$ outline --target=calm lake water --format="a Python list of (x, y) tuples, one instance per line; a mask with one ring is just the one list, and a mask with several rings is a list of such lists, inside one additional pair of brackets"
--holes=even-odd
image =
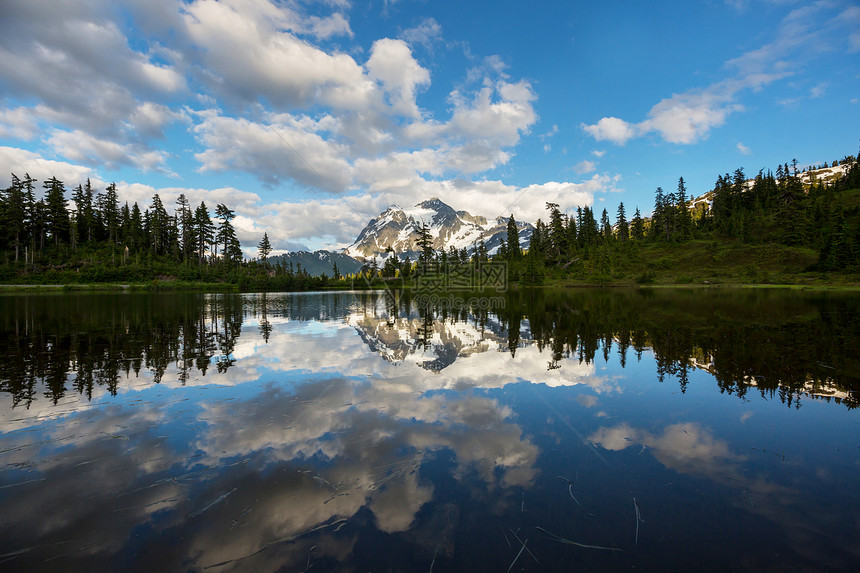
[(271, 294), (75, 294), (0, 296), (0, 570), (9, 571), (385, 571), (757, 570), (766, 571), (853, 570), (860, 560), (860, 301), (857, 295), (756, 290), (656, 290), (526, 291), (472, 301), (472, 307), (457, 308), (462, 296), (433, 301), (375, 293)]

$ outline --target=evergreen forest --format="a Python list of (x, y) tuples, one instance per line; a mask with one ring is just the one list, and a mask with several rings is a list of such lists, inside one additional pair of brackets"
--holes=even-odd
[(470, 249), (433, 250), (427, 228), (420, 229), (415, 262), (407, 256), (388, 256), (382, 266), (372, 260), (355, 275), (342, 275), (335, 265), (330, 275), (312, 276), (305, 270), (270, 256), (273, 247), (265, 232), (258, 245), (257, 258), (245, 259), (232, 222), (236, 212), (225, 204), (194, 206), (181, 194), (174, 205), (166, 205), (156, 193), (147, 208), (120, 202), (115, 183), (96, 191), (89, 180), (70, 189), (55, 176), (40, 183), (28, 174), (11, 176), (11, 184), (0, 192), (0, 284), (130, 284), (163, 287), (219, 285), (246, 290), (309, 290), (331, 287), (378, 285), (394, 279), (410, 285), (410, 278), (431, 266), (447, 275), (468, 268), (474, 270), (493, 262), (504, 262), (509, 284), (538, 285), (542, 284), (757, 283), (854, 283), (860, 268), (860, 168), (855, 156), (846, 156), (830, 166), (846, 166), (843, 176), (827, 181), (808, 176), (816, 167), (799, 170), (796, 161), (758, 172), (751, 180), (742, 168), (717, 177), (712, 190), (694, 201), (682, 176), (673, 190), (656, 189), (651, 217), (644, 218), (638, 205), (631, 211), (622, 201), (613, 213), (584, 206), (567, 215), (554, 203), (546, 203), (546, 219), (537, 220), (527, 249), (522, 249), (513, 213), (508, 222), (506, 240), (492, 257), (481, 242)]

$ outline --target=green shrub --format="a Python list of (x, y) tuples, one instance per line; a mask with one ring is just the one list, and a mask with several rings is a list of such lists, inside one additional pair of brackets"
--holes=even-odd
[(648, 284), (653, 283), (656, 277), (656, 273), (653, 271), (645, 271), (635, 279), (638, 284)]

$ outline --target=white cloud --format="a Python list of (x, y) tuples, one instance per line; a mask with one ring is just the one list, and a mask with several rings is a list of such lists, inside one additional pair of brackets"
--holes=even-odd
[(751, 149), (740, 142), (738, 142), (736, 148), (737, 146), (738, 151), (745, 155), (750, 155), (751, 153)]
[(592, 153), (595, 156), (599, 158), (603, 157), (604, 156), (606, 152), (603, 150), (593, 150)]
[(349, 55), (338, 53), (330, 54), (300, 39), (288, 30), (299, 27), (295, 20), (299, 17), (287, 9), (264, 1), (251, 3), (199, 0), (186, 7), (183, 22), (188, 38), (200, 51), (201, 63), (207, 71), (200, 76), (212, 90), (228, 98), (246, 100), (262, 99), (280, 107), (311, 104), (320, 101), (340, 108), (366, 108), (374, 89), (372, 83), (365, 75), (360, 65)]
[(103, 165), (110, 169), (115, 169), (123, 165), (131, 165), (145, 172), (153, 170), (168, 171), (166, 167), (167, 154), (163, 151), (150, 149), (137, 145), (116, 143), (112, 140), (99, 138), (79, 130), (71, 131), (53, 130), (46, 141), (58, 154), (73, 161), (95, 165)]
[(183, 118), (184, 114), (180, 112), (174, 112), (167, 106), (150, 102), (142, 102), (135, 109), (128, 118), (128, 124), (135, 132), (149, 138), (159, 138), (163, 137), (163, 129), (172, 122)]
[(352, 167), (344, 158), (344, 148), (335, 142), (325, 139), (314, 131), (321, 126), (286, 114), (272, 116), (269, 126), (243, 119), (222, 116), (213, 111), (198, 114), (204, 119), (193, 128), (200, 142), (208, 148), (194, 156), (200, 161), (202, 171), (222, 171), (236, 169), (255, 174), (264, 182), (274, 185), (283, 180), (291, 179), (309, 187), (336, 193), (344, 192), (350, 185)]
[[(67, 187), (71, 184), (75, 185), (85, 181), (88, 177), (96, 179), (96, 173), (91, 168), (64, 162), (46, 159), (37, 153), (17, 148), (0, 146), (0, 173), (6, 174), (14, 173), (20, 177), (27, 173), (39, 181), (43, 181), (55, 177), (66, 183)], [(0, 186), (6, 187), (1, 182)]]
[(583, 130), (599, 141), (609, 141), (621, 145), (636, 135), (636, 131), (635, 126), (621, 119), (614, 117), (604, 117), (595, 124), (591, 125), (581, 124)]
[(51, 5), (51, 18), (44, 17), (42, 3), (25, 0), (8, 0), (4, 5), (4, 16), (0, 22), (0, 85), (7, 94), (26, 99), (36, 98), (43, 103), (36, 108), (56, 117), (60, 116), (71, 125), (93, 131), (109, 129), (134, 108), (135, 94), (157, 96), (173, 94), (185, 89), (185, 79), (173, 67), (156, 61), (149, 55), (133, 50), (118, 25), (103, 16), (110, 11), (112, 3), (102, 0), (85, 3), (67, 2)]
[(727, 115), (734, 111), (741, 110), (740, 106), (729, 103), (730, 96), (717, 89), (695, 93), (675, 95), (656, 104), (649, 113), (649, 118), (639, 125), (640, 134), (658, 130), (663, 139), (671, 143), (690, 144), (706, 136), (712, 128), (723, 124)]
[[(801, 62), (822, 54), (831, 48), (832, 38), (844, 36), (844, 28), (850, 24), (852, 14), (845, 18), (845, 13), (828, 18), (821, 12), (833, 7), (824, 1), (795, 9), (783, 19), (775, 33), (775, 40), (757, 49), (749, 51), (726, 62), (725, 68), (733, 72), (728, 78), (701, 89), (695, 89), (663, 99), (651, 108), (648, 118), (638, 123), (631, 123), (615, 117), (605, 117), (592, 125), (583, 125), (583, 129), (598, 141), (607, 140), (622, 145), (631, 138), (656, 131), (667, 143), (691, 144), (707, 137), (712, 128), (722, 126), (729, 115), (744, 109), (736, 100), (739, 94), (746, 90), (759, 91), (767, 85), (796, 73)], [(820, 84), (811, 90), (811, 97), (822, 96), (825, 84)], [(779, 102), (784, 105), (794, 100), (787, 99)], [(737, 7), (746, 2), (733, 2)]]
[(515, 83), (499, 81), (492, 87), (483, 87), (470, 101), (459, 91), (452, 92), (450, 97), (455, 106), (449, 129), (451, 134), (487, 141), (499, 146), (510, 146), (519, 142), (520, 132), (527, 130), (538, 118), (531, 103), (537, 98), (528, 82), (522, 81)]
[(345, 16), (339, 12), (325, 18), (313, 16), (307, 19), (313, 35), (319, 38), (324, 39), (340, 35), (352, 37), (353, 33)]
[(574, 171), (580, 174), (590, 173), (596, 170), (596, 164), (592, 161), (587, 160), (583, 160), (577, 164), (573, 167)]
[(5, 138), (14, 138), (22, 140), (30, 140), (37, 136), (38, 130), (38, 126), (31, 109), (23, 107), (19, 107), (14, 109), (0, 109), (0, 137)]
[(420, 45), (429, 50), (433, 48), (434, 44), (442, 39), (442, 26), (433, 18), (424, 18), (417, 26), (405, 30), (400, 34), (401, 38), (411, 45)]
[(417, 87), (430, 84), (430, 76), (428, 71), (420, 66), (414, 59), (407, 44), (401, 40), (384, 39), (375, 41), (371, 49), (371, 56), (366, 64), (369, 77), (380, 82), (388, 96), (388, 101), (393, 111), (397, 114), (410, 117), (419, 117), (419, 111), (415, 99)]

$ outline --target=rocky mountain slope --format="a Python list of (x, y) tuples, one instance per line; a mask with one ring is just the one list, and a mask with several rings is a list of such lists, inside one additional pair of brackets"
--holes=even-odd
[[(393, 205), (370, 222), (360, 233), (355, 242), (344, 250), (344, 254), (362, 260), (384, 257), (384, 253), (390, 246), (400, 257), (407, 254), (414, 259), (418, 253), (417, 241), (419, 230), (424, 223), (428, 226), (435, 250), (447, 250), (452, 246), (459, 250), (466, 247), (469, 251), (483, 239), (490, 254), (494, 254), (507, 238), (507, 218), (501, 217), (491, 220), (462, 211), (457, 211), (437, 198), (433, 198), (406, 209)], [(531, 224), (517, 221), (521, 248), (527, 248), (533, 228)]]

